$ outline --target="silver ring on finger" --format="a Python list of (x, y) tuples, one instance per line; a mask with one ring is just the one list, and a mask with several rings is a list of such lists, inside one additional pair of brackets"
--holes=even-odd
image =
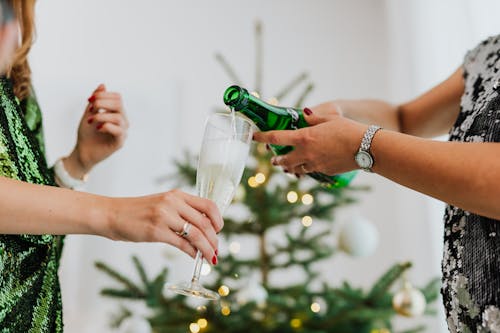
[(186, 238), (188, 236), (192, 225), (190, 223), (186, 222), (185, 223), (183, 227), (182, 231), (178, 232), (175, 233), (181, 237)]

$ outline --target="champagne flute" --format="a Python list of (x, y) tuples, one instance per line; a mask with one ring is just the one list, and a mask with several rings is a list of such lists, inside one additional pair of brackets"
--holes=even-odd
[[(231, 202), (241, 179), (249, 152), (252, 139), (253, 125), (249, 120), (235, 113), (215, 113), (207, 119), (202, 145), (199, 157), (196, 180), (196, 185), (199, 196), (214, 201), (222, 215)], [(203, 258), (201, 252), (197, 250), (193, 274), (191, 281), (167, 286), (168, 289), (183, 295), (216, 300), (220, 299), (218, 293), (204, 288), (199, 281)]]

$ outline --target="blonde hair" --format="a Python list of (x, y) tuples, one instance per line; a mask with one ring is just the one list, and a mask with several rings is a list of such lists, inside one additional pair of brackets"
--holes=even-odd
[(13, 62), (7, 76), (12, 79), (14, 92), (17, 97), (21, 100), (23, 100), (31, 94), (31, 71), (28, 60), (28, 55), (34, 40), (35, 32), (35, 24), (34, 20), (35, 8), (35, 0), (11, 0), (11, 3), (20, 26), (21, 43), (16, 51)]

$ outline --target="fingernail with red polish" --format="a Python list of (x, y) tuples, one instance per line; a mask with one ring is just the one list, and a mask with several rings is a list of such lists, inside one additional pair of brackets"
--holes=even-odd
[(304, 110), (303, 110), (305, 114), (309, 116), (310, 114), (311, 116), (313, 112), (308, 108), (304, 108)]
[(215, 254), (212, 259), (212, 264), (215, 265), (217, 264), (217, 257)]
[(87, 124), (91, 124), (93, 121), (94, 120), (93, 117), (89, 117), (91, 118), (88, 118), (87, 122), (89, 123)]
[(102, 123), (96, 126), (97, 131), (98, 130), (102, 128), (103, 127), (103, 123)]
[(218, 256), (218, 250), (216, 248), (215, 253), (215, 255)]
[(91, 103), (93, 103), (95, 100), (96, 99), (95, 95), (92, 95), (89, 99), (88, 97), (88, 102)]

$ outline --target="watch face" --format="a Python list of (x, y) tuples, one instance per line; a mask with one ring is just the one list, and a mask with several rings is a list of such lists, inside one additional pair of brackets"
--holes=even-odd
[(362, 168), (371, 168), (372, 164), (373, 164), (373, 160), (370, 154), (364, 151), (360, 151), (356, 154), (355, 159), (358, 165)]

